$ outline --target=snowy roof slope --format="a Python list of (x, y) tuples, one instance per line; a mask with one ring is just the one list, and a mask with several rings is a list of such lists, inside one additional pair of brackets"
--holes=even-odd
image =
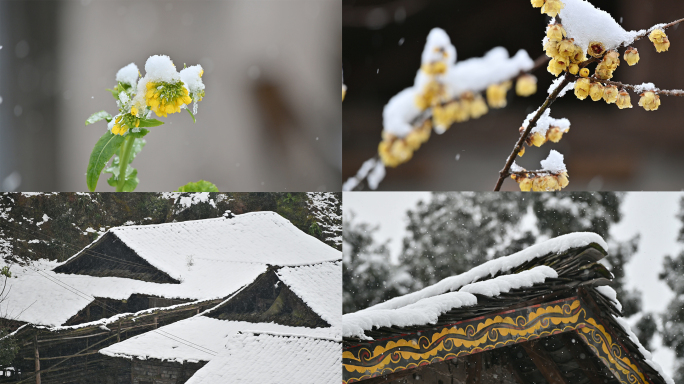
[[(127, 226), (112, 228), (108, 232), (116, 236), (141, 257), (155, 267), (176, 279), (180, 279), (187, 274), (188, 257), (198, 260), (263, 263), (274, 265), (296, 265), (341, 259), (340, 252), (301, 231), (286, 219), (273, 212), (254, 212), (236, 216), (232, 219), (220, 218), (150, 225)], [(65, 264), (85, 253), (89, 246), (65, 262)]]
[(342, 264), (340, 260), (336, 262), (329, 262), (303, 266), (281, 268), (276, 273), (281, 280), (290, 287), (293, 292), (299, 297), (315, 312), (324, 320), (334, 327), (341, 327), (342, 289)]
[[(99, 351), (107, 356), (144, 359), (151, 358), (170, 361), (185, 362), (208, 361), (224, 350), (229, 338), (241, 331), (278, 333), (299, 335), (338, 340), (341, 338), (339, 329), (333, 328), (313, 328), (288, 326), (272, 323), (253, 323), (241, 321), (229, 321), (216, 319), (200, 315), (158, 328), (160, 332), (148, 332), (131, 338), (105, 348)], [(188, 340), (202, 348), (194, 348), (181, 340)], [(213, 354), (204, 350), (214, 351)], [(175, 339), (166, 336), (173, 335)]]
[(182, 284), (162, 284), (117, 277), (96, 277), (84, 275), (59, 274), (49, 270), (56, 263), (46, 262), (35, 263), (32, 268), (12, 269), (15, 278), (8, 279), (7, 288), (10, 293), (4, 301), (0, 303), (0, 312), (4, 317), (39, 325), (58, 326), (63, 324), (93, 301), (95, 297), (119, 300), (127, 299), (133, 294), (142, 294), (170, 298), (197, 300), (215, 299), (225, 297), (253, 281), (268, 268), (266, 264), (254, 263), (220, 263), (203, 260), (198, 260), (191, 268), (186, 267)]
[(511, 255), (493, 259), (459, 275), (448, 277), (433, 285), (412, 293), (397, 297), (363, 310), (380, 309), (396, 309), (416, 302), (421, 299), (460, 289), (465, 285), (498, 273), (510, 270), (526, 262), (545, 255), (562, 253), (572, 248), (584, 247), (593, 243), (607, 250), (607, 245), (601, 236), (594, 233), (584, 232), (578, 232), (560, 236), (534, 245)]
[(342, 382), (341, 356), (342, 351), (340, 342), (304, 337), (279, 335), (246, 333), (233, 336), (227, 344), (225, 351), (208, 363), (187, 381), (187, 384), (229, 383), (254, 384), (282, 384), (295, 382), (302, 384), (337, 384)]

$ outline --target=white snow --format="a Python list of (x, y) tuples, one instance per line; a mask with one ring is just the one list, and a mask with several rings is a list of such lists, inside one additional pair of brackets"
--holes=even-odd
[[(421, 56), (421, 64), (427, 64), (440, 61), (444, 61), (448, 65), (453, 65), (456, 60), (456, 48), (452, 45), (448, 35), (442, 28), (433, 28), (428, 35), (425, 47)], [(444, 58), (443, 52), (447, 54)]]
[(413, 130), (412, 121), (420, 115), (421, 111), (416, 104), (416, 98), (420, 92), (419, 87), (410, 87), (403, 90), (391, 98), (385, 106), (383, 110), (383, 127), (384, 131), (388, 132), (398, 137), (404, 137)]
[[(135, 358), (143, 360), (151, 358), (169, 361), (184, 362), (210, 361), (214, 358), (223, 350), (229, 338), (241, 331), (264, 332), (274, 332), (339, 340), (341, 339), (339, 328), (312, 328), (287, 326), (274, 323), (253, 323), (242, 321), (226, 321), (199, 315), (164, 326), (158, 329), (162, 332), (149, 332), (133, 337), (100, 350), (102, 354), (115, 357)], [(186, 340), (193, 343), (181, 342)], [(174, 338), (167, 337), (172, 334)]]
[(595, 287), (596, 290), (605, 297), (612, 301), (616, 307), (619, 311), (622, 311), (622, 306), (618, 299), (617, 298), (617, 294), (615, 290), (611, 287), (607, 285), (605, 286), (601, 286)]
[(480, 58), (473, 58), (459, 62), (450, 68), (445, 76), (445, 82), (447, 85), (447, 93), (452, 98), (460, 97), (464, 92), (471, 92), (475, 93), (485, 91), (489, 85), (501, 83), (511, 79), (517, 75), (522, 71), (527, 71), (533, 68), (534, 62), (525, 50), (519, 50), (514, 56), (509, 58), (508, 51), (502, 47), (495, 47), (486, 53), (484, 57)]
[(275, 272), (281, 280), (290, 287), (293, 292), (299, 297), (315, 312), (324, 320), (334, 327), (341, 328), (342, 290), (342, 264), (340, 260), (336, 262), (327, 262), (310, 265), (293, 267), (284, 267)]
[(37, 223), (36, 222), (36, 226), (42, 226), (40, 225), (44, 224), (50, 220), (50, 217), (45, 214), (43, 214), (42, 219), (43, 220)]
[(531, 287), (535, 284), (544, 282), (548, 278), (557, 278), (558, 274), (553, 268), (546, 266), (538, 266), (533, 269), (510, 275), (504, 275), (493, 279), (481, 281), (467, 285), (461, 288), (458, 292), (465, 292), (493, 297), (500, 295), (503, 292), (508, 292), (512, 289), (517, 289), (525, 287)]
[[(549, 95), (557, 88), (564, 79), (563, 75), (553, 80), (547, 91)], [(557, 97), (558, 98), (565, 96), (565, 94), (569, 91), (573, 90), (576, 82), (570, 82), (561, 90)]]
[(526, 170), (522, 167), (516, 164), (516, 162), (514, 161), (510, 168), (510, 172), (513, 173), (522, 172)]
[(642, 84), (635, 86), (634, 89), (635, 93), (639, 94), (648, 91), (653, 91), (657, 90), (657, 87), (652, 83), (642, 83)]
[[(271, 212), (255, 212), (236, 216), (232, 219), (223, 218), (164, 224), (129, 226), (109, 229), (108, 233), (117, 237), (148, 262), (181, 282), (180, 284), (162, 284), (115, 277), (97, 277), (56, 273), (52, 271), (59, 263), (42, 260), (22, 269), (13, 269), (14, 278), (8, 280), (8, 287), (12, 293), (0, 306), (0, 312), (11, 318), (40, 325), (59, 326), (75, 315), (97, 297), (124, 300), (137, 293), (162, 297), (195, 300), (215, 299), (225, 297), (252, 281), (267, 269), (267, 265), (289, 266), (341, 260), (341, 252), (304, 233), (278, 214)], [(87, 252), (91, 244), (69, 260)], [(188, 268), (188, 256), (193, 258), (193, 268)]]
[[(344, 182), (342, 190), (345, 191), (350, 191), (357, 187), (362, 180), (368, 176), (369, 178), (368, 182), (370, 187), (371, 179), (375, 186), (375, 190), (384, 177), (384, 164), (376, 158), (371, 158), (363, 163), (356, 175)], [(378, 170), (381, 166), (383, 170)], [(372, 172), (373, 176), (368, 175)]]
[(139, 74), (139, 70), (135, 63), (130, 63), (124, 67), (119, 70), (116, 75), (116, 81), (119, 82), (131, 85), (133, 87), (135, 87), (137, 83)]
[(542, 169), (551, 173), (556, 174), (563, 172), (568, 172), (564, 163), (564, 156), (555, 150), (551, 150), (547, 158), (540, 162)]
[(177, 71), (174, 64), (168, 56), (164, 55), (155, 55), (148, 58), (145, 65), (145, 69), (146, 73), (145, 77), (147, 81), (158, 82), (175, 83), (181, 80), (180, 75)]
[[(539, 133), (544, 136), (545, 136), (547, 132), (550, 127), (557, 127), (563, 130), (570, 129), (570, 122), (567, 118), (557, 119), (550, 117), (551, 109), (547, 108), (542, 115), (541, 115), (534, 128), (532, 128), (531, 133)], [(528, 128), (530, 121), (537, 115), (538, 110), (536, 110), (528, 115), (523, 123), (523, 127)]]
[(613, 316), (614, 318), (628, 335), (630, 339), (637, 347), (639, 351), (644, 358), (645, 362), (657, 371), (667, 384), (675, 384), (674, 380), (664, 372), (662, 368), (659, 364), (652, 360), (652, 354), (642, 346), (636, 335), (635, 335), (627, 321), (622, 318)]
[(203, 70), (201, 65), (195, 65), (185, 68), (180, 71), (180, 76), (181, 80), (185, 85), (191, 94), (197, 93), (205, 89), (205, 86), (202, 81), (200, 74)]
[(383, 162), (378, 161), (368, 175), (367, 181), (369, 186), (372, 190), (376, 190), (380, 183), (384, 178), (386, 174), (386, 170)]
[(250, 384), (274, 384), (295, 382), (303, 384), (337, 384), (342, 382), (342, 348), (339, 342), (313, 338), (264, 334), (255, 334), (246, 332), (230, 338), (221, 354), (199, 370), (188, 380), (187, 384), (231, 383)]
[(563, 0), (565, 7), (560, 11), (559, 15), (568, 38), (573, 38), (575, 44), (579, 46), (585, 53), (591, 42), (602, 42), (607, 49), (614, 49), (623, 44), (627, 45), (632, 43), (638, 34), (636, 31), (625, 31), (615, 19), (608, 13), (595, 7), (586, 0)]
[(416, 302), (424, 298), (430, 297), (457, 290), (466, 285), (501, 272), (508, 271), (528, 261), (553, 253), (558, 254), (573, 248), (583, 247), (594, 243), (607, 250), (608, 246), (600, 236), (594, 233), (586, 232), (577, 232), (564, 235), (541, 242), (511, 255), (493, 259), (459, 275), (448, 277), (433, 285), (412, 293), (397, 297), (368, 308), (362, 311), (381, 309), (396, 309)]

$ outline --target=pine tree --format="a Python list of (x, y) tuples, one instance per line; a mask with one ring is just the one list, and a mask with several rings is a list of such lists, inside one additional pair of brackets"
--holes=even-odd
[[(684, 382), (684, 250), (676, 257), (666, 256), (663, 266), (663, 271), (659, 276), (676, 295), (669, 304), (662, 318), (663, 327), (662, 334), (662, 339), (663, 345), (672, 348), (676, 355), (674, 381), (678, 383)], [(684, 197), (680, 203), (680, 211), (677, 217), (684, 223)], [(684, 244), (684, 225), (680, 230), (678, 241)]]

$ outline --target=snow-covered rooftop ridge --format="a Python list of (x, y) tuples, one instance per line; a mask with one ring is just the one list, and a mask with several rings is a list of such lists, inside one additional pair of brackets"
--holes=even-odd
[(349, 314), (343, 315), (343, 337), (356, 337), (367, 339), (364, 332), (375, 327), (390, 327), (397, 326), (401, 327), (418, 325), (435, 324), (438, 320), (439, 316), (455, 308), (477, 305), (476, 294), (491, 297), (495, 297), (510, 290), (525, 287), (531, 287), (535, 284), (544, 282), (548, 278), (558, 278), (558, 273), (549, 266), (538, 266), (533, 269), (510, 275), (504, 275), (488, 280), (477, 282), (463, 286), (458, 292), (449, 292), (423, 298), (413, 303), (394, 309), (368, 309)]
[[(330, 341), (307, 337), (281, 336), (266, 334), (241, 333), (232, 337), (227, 341), (225, 350), (219, 355), (199, 370), (188, 380), (186, 384), (193, 384), (224, 383), (233, 382), (237, 379), (239, 383), (252, 384), (295, 382), (303, 384), (337, 384), (342, 382), (342, 373), (341, 364), (342, 348), (339, 342)], [(263, 359), (267, 357), (277, 356), (265, 364)]]
[(501, 272), (508, 271), (526, 262), (545, 255), (562, 253), (571, 249), (583, 247), (595, 243), (605, 250), (609, 247), (600, 235), (588, 232), (577, 232), (564, 235), (538, 243), (514, 254), (494, 259), (484, 263), (466, 272), (459, 275), (448, 277), (433, 285), (412, 293), (397, 297), (363, 310), (390, 309), (396, 309), (416, 302), (424, 298), (430, 297), (457, 290), (466, 285)]
[[(136, 225), (111, 228), (108, 232), (116, 236), (139, 256), (155, 267), (176, 279), (180, 279), (188, 274), (188, 265), (200, 260), (211, 260), (215, 262), (226, 262), (259, 263), (274, 265), (301, 265), (341, 259), (341, 253), (315, 238), (298, 229), (286, 219), (274, 212), (251, 212), (230, 218), (220, 218), (148, 225)], [(65, 264), (84, 253), (88, 247), (68, 260)]]
[[(159, 328), (162, 333), (148, 332), (133, 337), (105, 348), (100, 351), (104, 355), (115, 357), (134, 358), (143, 360), (151, 358), (168, 361), (185, 362), (209, 361), (216, 357), (215, 353), (224, 350), (228, 339), (239, 332), (272, 333), (313, 337), (331, 340), (341, 340), (341, 330), (337, 328), (314, 328), (287, 326), (274, 323), (254, 323), (242, 321), (230, 321), (211, 318), (200, 314)], [(200, 348), (180, 342), (184, 340), (189, 340)], [(164, 335), (174, 335), (176, 340), (169, 338)]]
[(646, 363), (649, 365), (659, 373), (661, 377), (665, 380), (666, 384), (675, 384), (674, 380), (668, 375), (667, 375), (659, 364), (652, 360), (652, 355), (650, 351), (646, 350), (640, 342), (638, 338), (631, 329), (631, 328), (628, 322), (622, 318), (613, 316), (613, 317), (620, 325), (627, 334), (629, 338), (637, 347), (639, 351), (642, 355)]
[(281, 280), (316, 313), (324, 320), (334, 327), (341, 327), (342, 289), (342, 261), (337, 261), (305, 266), (289, 267), (284, 267), (275, 272)]
[(567, 33), (568, 38), (573, 38), (575, 44), (579, 46), (585, 53), (591, 42), (602, 42), (607, 49), (614, 49), (623, 44), (627, 45), (633, 42), (639, 32), (635, 31), (626, 31), (620, 25), (611, 15), (606, 12), (595, 7), (589, 2), (585, 0), (562, 0), (565, 5), (559, 14), (563, 26)]

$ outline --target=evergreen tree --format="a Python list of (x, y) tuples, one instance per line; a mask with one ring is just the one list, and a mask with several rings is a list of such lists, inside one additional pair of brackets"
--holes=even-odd
[[(662, 340), (664, 345), (673, 349), (676, 355), (674, 381), (678, 383), (684, 382), (684, 250), (676, 257), (666, 256), (663, 267), (663, 271), (659, 276), (676, 295), (669, 304), (662, 318)], [(680, 202), (680, 209), (678, 217), (684, 223), (684, 197)], [(680, 230), (678, 241), (684, 244), (684, 225)]]
[(396, 291), (387, 288), (391, 281), (391, 269), (389, 252), (386, 243), (378, 244), (373, 240), (373, 235), (377, 228), (365, 223), (356, 223), (352, 212), (345, 213), (343, 224), (343, 312), (347, 313), (356, 311), (373, 305), (397, 295)]

